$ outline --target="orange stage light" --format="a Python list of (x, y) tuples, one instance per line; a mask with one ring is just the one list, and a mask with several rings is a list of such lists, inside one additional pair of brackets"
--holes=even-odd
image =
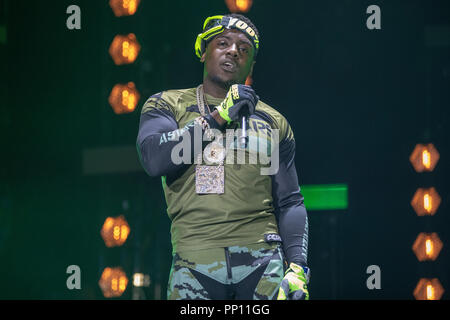
[(410, 156), (410, 161), (414, 168), (417, 172), (421, 172), (428, 171), (428, 172), (433, 171), (438, 162), (440, 156), (438, 151), (436, 149), (433, 144), (430, 143), (426, 145), (422, 144), (417, 144), (414, 150)]
[(128, 279), (124, 271), (120, 267), (112, 268), (108, 267), (104, 269), (104, 270), (99, 281), (99, 285), (103, 293), (104, 297), (109, 298), (116, 297), (120, 297), (126, 289), (128, 283)]
[(109, 49), (109, 52), (113, 60), (116, 65), (130, 64), (134, 62), (139, 54), (141, 47), (136, 38), (135, 34), (131, 33), (127, 35), (116, 35), (113, 40)]
[(444, 292), (444, 290), (442, 286), (437, 278), (429, 279), (423, 278), (419, 280), (419, 281), (413, 293), (416, 300), (440, 300)]
[(115, 113), (118, 114), (130, 113), (134, 111), (137, 105), (140, 98), (140, 95), (135, 86), (135, 85), (132, 81), (127, 84), (118, 84), (114, 86), (112, 90), (108, 100)]
[(136, 12), (140, 2), (140, 0), (110, 0), (109, 4), (113, 11), (116, 17), (127, 16), (134, 15)]
[(442, 242), (436, 233), (425, 233), (421, 232), (418, 236), (413, 244), (412, 249), (416, 255), (419, 261), (435, 260), (438, 256), (443, 246)]
[(225, 2), (230, 12), (237, 13), (245, 13), (249, 11), (252, 5), (253, 1), (251, 0), (225, 0)]
[(441, 202), (441, 198), (433, 186), (430, 188), (419, 188), (415, 193), (411, 202), (411, 205), (414, 209), (418, 216), (431, 215), (435, 214)]
[(109, 216), (105, 221), (101, 230), (101, 235), (107, 247), (121, 246), (126, 241), (128, 236), (130, 232), (130, 228), (128, 224), (123, 215), (114, 218)]

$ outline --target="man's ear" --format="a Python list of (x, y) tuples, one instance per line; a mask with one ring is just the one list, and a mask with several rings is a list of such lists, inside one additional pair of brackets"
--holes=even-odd
[(206, 58), (206, 50), (202, 55), (200, 61), (200, 62), (204, 63)]

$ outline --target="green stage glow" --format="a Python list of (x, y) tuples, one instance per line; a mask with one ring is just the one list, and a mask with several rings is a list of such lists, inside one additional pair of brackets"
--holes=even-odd
[(308, 211), (317, 210), (343, 210), (348, 208), (348, 186), (344, 184), (328, 184), (324, 185), (307, 185), (301, 186), (301, 193), (303, 194), (305, 206)]

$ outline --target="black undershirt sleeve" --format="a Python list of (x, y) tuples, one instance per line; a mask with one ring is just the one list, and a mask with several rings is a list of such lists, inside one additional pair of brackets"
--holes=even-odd
[(279, 232), (283, 242), (283, 249), (288, 265), (292, 262), (302, 266), (307, 266), (308, 234), (308, 221), (307, 212), (304, 203), (304, 198), (301, 193), (294, 161), (295, 153), (295, 139), (290, 140), (286, 139), (280, 142), (279, 151), (279, 168), (278, 173), (272, 176), (272, 189), (275, 209), (275, 213), (277, 218)]

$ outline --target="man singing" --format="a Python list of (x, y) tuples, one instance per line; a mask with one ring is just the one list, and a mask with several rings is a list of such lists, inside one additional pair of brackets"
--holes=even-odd
[[(140, 161), (149, 176), (161, 176), (171, 227), (173, 257), (168, 286), (168, 299), (264, 299), (297, 300), (310, 299), (307, 287), (310, 273), (307, 265), (308, 219), (299, 185), (294, 161), (295, 151), (294, 135), (288, 122), (278, 111), (261, 101), (252, 88), (244, 84), (248, 76), (252, 74), (259, 47), (259, 33), (253, 23), (245, 16), (238, 14), (227, 14), (207, 18), (195, 44), (195, 52), (204, 65), (203, 82), (196, 88), (163, 91), (150, 97), (142, 107), (137, 144)], [(269, 173), (263, 173), (269, 164), (263, 161), (253, 161), (266, 150), (269, 145), (271, 160)], [(245, 132), (247, 137), (241, 145), (241, 135)]]

